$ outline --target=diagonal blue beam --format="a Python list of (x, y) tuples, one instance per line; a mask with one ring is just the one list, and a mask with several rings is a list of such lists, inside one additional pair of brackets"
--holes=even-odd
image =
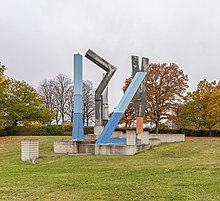
[(110, 119), (106, 125), (104, 129), (96, 142), (96, 144), (106, 144), (111, 143), (110, 139), (112, 134), (119, 122), (129, 104), (146, 75), (146, 72), (137, 72), (132, 80), (132, 81), (129, 86), (119, 103), (115, 110)]

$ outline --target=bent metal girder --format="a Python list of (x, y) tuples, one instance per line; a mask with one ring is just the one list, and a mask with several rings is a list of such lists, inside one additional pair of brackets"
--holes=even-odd
[[(143, 81), (137, 91), (133, 99), (134, 101), (135, 116), (138, 117), (143, 117), (145, 116), (146, 100), (146, 87), (147, 77), (146, 75)], [(144, 57), (142, 58), (141, 69), (139, 69), (139, 57), (137, 56), (133, 56), (131, 57), (132, 61), (132, 78), (134, 77), (137, 72), (148, 72), (149, 64), (149, 59)]]
[(95, 125), (98, 126), (103, 126), (103, 115), (102, 98), (102, 94), (105, 89), (107, 86), (113, 75), (117, 69), (117, 68), (108, 62), (91, 50), (89, 49), (84, 56), (94, 63), (107, 72), (97, 88), (95, 92)]

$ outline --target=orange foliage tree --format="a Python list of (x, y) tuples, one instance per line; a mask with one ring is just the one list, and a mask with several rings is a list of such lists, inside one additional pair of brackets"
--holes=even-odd
[[(163, 63), (165, 64), (150, 64), (148, 73), (146, 86), (147, 88), (147, 100), (145, 116), (144, 121), (146, 123), (153, 123), (156, 129), (156, 133), (159, 133), (159, 128), (161, 121), (166, 120), (170, 120), (174, 121), (176, 118), (175, 112), (182, 101), (185, 92), (187, 87), (188, 76), (184, 74), (182, 70), (174, 63), (169, 64)], [(124, 123), (127, 118), (134, 120), (134, 112), (133, 103), (130, 104), (125, 113), (125, 116), (122, 118), (120, 123)], [(123, 90), (125, 92), (131, 82), (131, 78), (127, 78)]]

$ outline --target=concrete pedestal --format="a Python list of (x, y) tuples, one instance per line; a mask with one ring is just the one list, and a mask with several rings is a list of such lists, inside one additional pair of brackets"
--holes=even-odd
[(127, 140), (127, 145), (136, 145), (136, 134), (134, 130), (130, 130), (126, 132)]
[(145, 131), (141, 133), (141, 144), (149, 144), (150, 143), (149, 140), (149, 132), (147, 131)]
[(72, 153), (76, 152), (76, 148), (74, 147), (74, 143), (73, 141), (69, 141), (65, 140), (66, 141), (61, 140), (61, 141), (54, 142), (54, 151), (55, 153), (59, 153), (70, 154), (68, 153), (74, 154)]
[[(56, 153), (71, 154), (88, 154), (111, 155), (133, 155), (140, 151), (146, 150), (150, 148), (151, 146), (158, 145), (162, 143), (171, 142), (177, 142), (184, 141), (185, 139), (185, 135), (183, 134), (160, 134), (158, 135), (154, 134), (150, 134), (150, 136), (148, 132), (143, 132), (140, 136), (139, 144), (136, 143), (136, 135), (135, 131), (127, 131), (126, 136), (127, 134), (126, 144), (117, 144), (113, 143), (105, 144), (95, 144), (95, 141), (93, 137), (88, 139), (83, 142), (63, 141), (63, 140), (56, 142), (54, 142), (54, 152)], [(125, 134), (115, 132), (114, 135), (116, 137), (124, 137)]]
[(39, 140), (37, 139), (25, 139), (21, 141), (21, 158), (23, 161), (28, 160), (33, 160), (39, 158)]
[(104, 128), (104, 126), (95, 126), (94, 129), (94, 134), (96, 137), (97, 140), (103, 130)]

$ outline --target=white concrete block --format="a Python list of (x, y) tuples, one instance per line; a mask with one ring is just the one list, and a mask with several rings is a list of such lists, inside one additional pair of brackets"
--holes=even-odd
[(149, 144), (150, 143), (149, 140), (149, 132), (147, 131), (145, 131), (141, 133), (141, 144)]
[(66, 153), (64, 154), (70, 153), (74, 153), (75, 149), (74, 151), (74, 145), (73, 141), (56, 141), (58, 142), (54, 142), (54, 152), (57, 153)]
[(114, 131), (111, 137), (114, 138), (122, 138), (123, 136), (123, 132), (121, 131)]
[(21, 158), (23, 161), (27, 160), (31, 160), (35, 159), (39, 157), (39, 140), (37, 139), (25, 139), (21, 141)]
[(127, 141), (127, 145), (136, 145), (136, 134), (134, 130), (130, 130), (126, 132)]
[(94, 135), (96, 135), (97, 137), (95, 138), (99, 138), (98, 137), (98, 135), (99, 137), (104, 128), (104, 126), (95, 126), (94, 129)]

